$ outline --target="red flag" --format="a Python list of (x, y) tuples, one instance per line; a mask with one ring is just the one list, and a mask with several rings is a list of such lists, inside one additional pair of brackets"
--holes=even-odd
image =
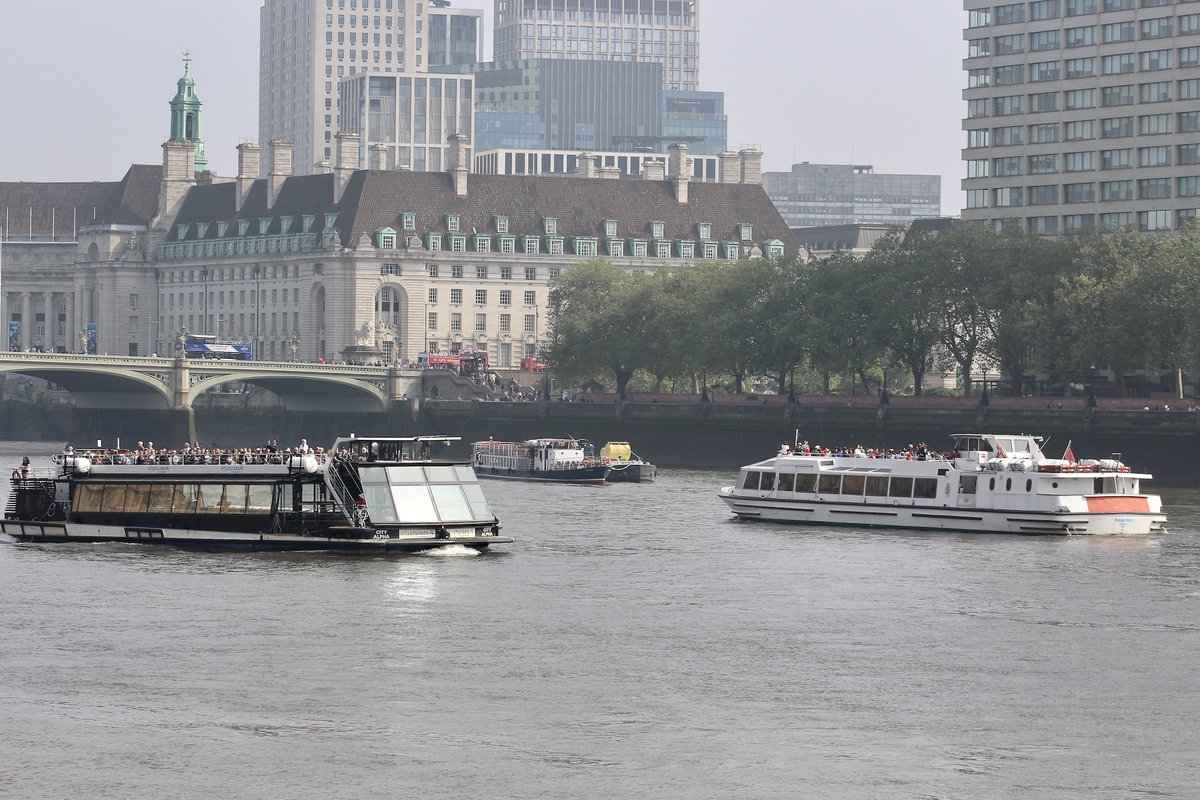
[(1071, 445), (1071, 441), (1069, 441), (1067, 445), (1062, 458), (1069, 463), (1073, 464), (1076, 463), (1076, 458), (1073, 453)]

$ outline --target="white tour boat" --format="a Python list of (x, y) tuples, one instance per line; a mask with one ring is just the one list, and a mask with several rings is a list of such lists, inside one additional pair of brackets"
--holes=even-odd
[(514, 540), (499, 535), (500, 527), (469, 464), (434, 458), (433, 449), (458, 437), (352, 438), (338, 438), (329, 450), (283, 454), (248, 450), (191, 453), (135, 453), (69, 449), (56, 459), (58, 468), (22, 474), (14, 470), (11, 499), (0, 525), (0, 532), (25, 543), (127, 542), (200, 548), (288, 551), (329, 551), (369, 554), (415, 551), (458, 545), (479, 550)]
[(943, 455), (928, 453), (922, 458), (871, 458), (863, 455), (791, 454), (788, 447), (772, 458), (742, 468), (735, 486), (724, 486), (718, 493), (738, 518), (796, 524), (856, 526), (994, 533), (1124, 535), (1162, 533), (1166, 519), (1159, 495), (1142, 493), (1141, 482), (1153, 476), (1134, 472), (1116, 456), (1106, 459), (1076, 461), (1069, 444), (1062, 460), (1047, 458), (1040, 449), (1041, 438), (1027, 435), (956, 434), (952, 452)]

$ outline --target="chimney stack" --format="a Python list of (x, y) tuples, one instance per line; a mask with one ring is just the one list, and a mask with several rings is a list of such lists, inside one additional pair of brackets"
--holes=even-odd
[(448, 137), (449, 147), (449, 161), (455, 195), (461, 197), (467, 197), (467, 178), (469, 170), (467, 164), (467, 147), (468, 137), (462, 133), (453, 133)]
[(673, 185), (675, 197), (678, 203), (685, 205), (688, 201), (688, 189), (692, 168), (691, 159), (687, 154), (687, 145), (683, 143), (672, 143), (668, 149), (668, 176)]
[(595, 157), (589, 152), (578, 153), (575, 174), (577, 177), (588, 178), (597, 178), (597, 170), (595, 162)]
[(738, 152), (741, 159), (741, 182), (745, 184), (762, 185), (762, 166), (763, 152), (755, 148), (747, 148)]
[(642, 162), (642, 176), (644, 180), (651, 181), (661, 181), (665, 180), (666, 170), (666, 164), (660, 159), (646, 160)]
[(158, 208), (152, 227), (157, 228), (169, 228), (190, 188), (195, 185), (195, 142), (172, 139), (163, 144), (163, 166)]
[(293, 145), (285, 139), (273, 139), (269, 144), (270, 171), (268, 177), (268, 209), (274, 208), (277, 198), (286, 178), (292, 176), (293, 162)]
[(261, 154), (259, 146), (252, 142), (243, 142), (237, 146), (238, 154), (238, 173), (235, 181), (236, 187), (235, 210), (240, 213), (254, 181), (260, 176), (261, 162)]
[(322, 160), (317, 162), (313, 166), (313, 174), (331, 174), (333, 171), (333, 165), (328, 161)]
[(729, 150), (725, 150), (719, 154), (719, 172), (718, 179), (720, 183), (727, 184), (735, 184), (741, 182), (741, 159), (736, 152)]
[(619, 166), (615, 165), (606, 165), (599, 168), (599, 177), (602, 179), (621, 179), (621, 170)]
[(352, 174), (357, 170), (359, 161), (359, 138), (358, 134), (340, 131), (336, 135), (336, 162), (334, 168), (334, 204), (339, 203)]
[(387, 169), (388, 149), (386, 145), (376, 143), (368, 146), (368, 169), (372, 170), (381, 171)]

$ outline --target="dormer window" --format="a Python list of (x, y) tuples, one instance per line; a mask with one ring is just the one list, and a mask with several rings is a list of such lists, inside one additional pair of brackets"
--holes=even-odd
[(643, 239), (630, 240), (631, 255), (636, 258), (645, 258), (647, 255), (647, 241)]
[(655, 253), (656, 257), (665, 259), (671, 257), (671, 244), (669, 241), (661, 240), (655, 243)]
[(724, 242), (724, 256), (726, 260), (737, 260), (739, 257), (739, 245), (735, 242)]
[(238, 220), (238, 236), (245, 236), (249, 228), (250, 223), (249, 220), (243, 220)]
[(607, 241), (608, 255), (611, 257), (624, 257), (624, 240), (618, 239), (611, 239)]
[(403, 212), (401, 215), (402, 229), (406, 231), (415, 231), (416, 227), (415, 220), (415, 212)]
[(177, 239), (182, 240), (186, 238), (190, 227), (189, 224), (177, 224)]
[(396, 249), (397, 245), (397, 233), (394, 228), (389, 227), (385, 227), (376, 232), (376, 244), (379, 249), (390, 250)]
[(689, 240), (679, 240), (677, 244), (680, 258), (694, 258), (694, 247), (695, 243)]
[(606, 219), (604, 222), (604, 231), (606, 237), (615, 237), (617, 234), (617, 221), (613, 219)]
[(258, 231), (260, 235), (265, 235), (271, 224), (271, 217), (258, 218)]
[(197, 223), (197, 238), (202, 239), (206, 237), (207, 231), (209, 227), (209, 223)]
[(593, 256), (597, 255), (597, 239), (593, 237), (575, 237), (573, 243), (576, 256)]
[(473, 236), (474, 242), (474, 251), (478, 253), (487, 253), (491, 251), (491, 237), (483, 234), (476, 234)]
[(547, 237), (547, 245), (549, 254), (554, 255), (562, 255), (564, 241), (562, 237)]
[(466, 236), (461, 234), (452, 234), (450, 237), (450, 248), (451, 252), (466, 252)]
[(309, 233), (315, 221), (315, 215), (310, 214), (302, 215), (302, 233)]
[(697, 235), (700, 240), (706, 240), (711, 239), (711, 223), (700, 222), (696, 224), (697, 231)]
[(284, 215), (280, 217), (280, 224), (281, 226), (280, 233), (285, 235), (289, 233), (294, 219), (292, 215)]
[(426, 248), (430, 251), (441, 251), (442, 249), (443, 239), (441, 233), (431, 233), (426, 233)]
[(457, 214), (451, 213), (446, 215), (446, 223), (448, 231), (452, 233), (457, 233), (460, 229), (460, 216)]
[(660, 221), (652, 221), (650, 224), (652, 238), (661, 239), (664, 235), (664, 223)]
[(531, 255), (538, 254), (540, 251), (540, 237), (529, 235), (523, 236), (523, 244), (524, 254)]
[(333, 228), (336, 222), (338, 216), (337, 212), (324, 213), (324, 228), (328, 230)]
[(506, 216), (498, 216), (500, 215), (494, 217), (494, 224), (496, 232), (500, 234), (507, 234), (509, 231), (509, 218)]
[(767, 258), (772, 258), (784, 256), (784, 245), (782, 241), (775, 239), (765, 242), (764, 250)]
[(543, 220), (544, 233), (549, 236), (557, 235), (557, 219), (553, 217), (545, 217)]
[(228, 223), (224, 221), (219, 221), (217, 224), (217, 237), (224, 237), (228, 227)]
[(743, 242), (747, 242), (752, 240), (752, 236), (753, 226), (748, 223), (738, 223), (739, 239)]

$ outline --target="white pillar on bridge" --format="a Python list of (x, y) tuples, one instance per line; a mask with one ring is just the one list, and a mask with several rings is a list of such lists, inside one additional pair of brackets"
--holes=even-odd
[(20, 349), (27, 352), (32, 346), (32, 329), (33, 321), (31, 292), (23, 292), (21, 296), (22, 298), (22, 315), (20, 325)]

